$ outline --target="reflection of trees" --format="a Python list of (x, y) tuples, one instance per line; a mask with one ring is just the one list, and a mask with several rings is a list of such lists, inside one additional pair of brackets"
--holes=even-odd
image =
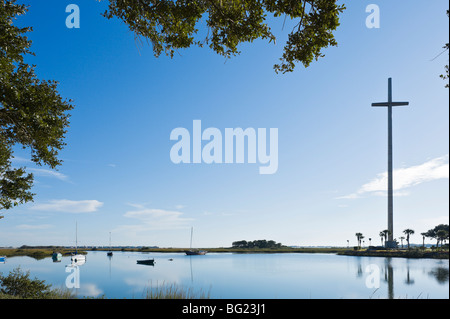
[(410, 277), (410, 269), (409, 260), (407, 260), (407, 276), (405, 282), (406, 284), (411, 285), (415, 283), (414, 279)]
[(355, 260), (357, 264), (356, 267), (357, 271), (356, 276), (359, 278), (363, 277), (364, 273), (362, 267), (362, 261), (360, 256), (357, 256)]
[(361, 263), (359, 263), (357, 269), (357, 277), (361, 277), (363, 276), (363, 272)]
[(449, 268), (441, 267), (437, 267), (432, 270), (429, 273), (430, 276), (435, 277), (439, 284), (444, 284), (448, 282), (449, 282)]
[(408, 266), (407, 272), (407, 276), (405, 282), (406, 284), (411, 285), (415, 283), (414, 279), (410, 277), (410, 273), (409, 268)]

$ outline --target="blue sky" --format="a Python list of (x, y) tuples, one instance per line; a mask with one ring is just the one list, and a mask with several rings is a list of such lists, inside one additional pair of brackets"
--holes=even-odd
[[(324, 57), (306, 69), (300, 64), (291, 74), (275, 74), (272, 66), (277, 63), (292, 23), (288, 20), (283, 30), (283, 19), (272, 21), (271, 26), (278, 39), (276, 45), (262, 40), (240, 46), (242, 54), (227, 60), (208, 49), (193, 48), (179, 51), (172, 59), (162, 56), (155, 59), (151, 46), (144, 41), (142, 46), (122, 22), (101, 17), (107, 3), (91, 0), (22, 1), (30, 5), (29, 12), (18, 20), (19, 25), (31, 25), (35, 30), (29, 34), (36, 56), (27, 58), (29, 63), (36, 64), (39, 78), (58, 80), (61, 96), (75, 100), (66, 141), (67, 146), (60, 154), (65, 163), (57, 171), (30, 165), (29, 152), (17, 149), (14, 165), (27, 167), (35, 176), (35, 201), (5, 212), (0, 224), (0, 246), (41, 245), (74, 245), (76, 223), (78, 223), (78, 245), (108, 245), (110, 231), (113, 245), (142, 245), (168, 247), (188, 247), (190, 238), (190, 227), (194, 227), (194, 247), (230, 246), (236, 240), (271, 239), (287, 245), (337, 245), (356, 244), (355, 232), (360, 232), (373, 243), (380, 244), (379, 232), (387, 227), (387, 206), (385, 174), (387, 169), (387, 109), (371, 107), (371, 103), (386, 101), (388, 77), (393, 77), (393, 100), (410, 102), (410, 106), (394, 108), (394, 237), (398, 239), (405, 228), (415, 229), (412, 242), (421, 242), (420, 233), (449, 220), (448, 176), (449, 112), (448, 90), (440, 77), (448, 60), (448, 53), (437, 56), (448, 39), (447, 1), (390, 1), (384, 0), (347, 2), (336, 37), (340, 46), (326, 49)], [(170, 159), (170, 150), (175, 143), (169, 139), (172, 129), (183, 127), (192, 132), (193, 120), (201, 120), (203, 128), (274, 128), (278, 129), (278, 171), (271, 175), (260, 175), (258, 164), (174, 164)], [(77, 4), (80, 9), (80, 29), (68, 29), (65, 24), (68, 4)], [(366, 28), (366, 6), (373, 3), (380, 7), (380, 28)]]

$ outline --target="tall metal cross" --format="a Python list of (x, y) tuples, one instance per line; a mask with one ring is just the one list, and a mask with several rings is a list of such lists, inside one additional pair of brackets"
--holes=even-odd
[(393, 239), (393, 162), (392, 139), (392, 107), (397, 106), (404, 106), (409, 105), (409, 102), (392, 102), (392, 80), (390, 77), (388, 80), (388, 102), (372, 103), (372, 107), (382, 107), (386, 106), (388, 109), (388, 229), (389, 233), (388, 236), (388, 240), (386, 243), (386, 247), (391, 248), (395, 248), (396, 244)]

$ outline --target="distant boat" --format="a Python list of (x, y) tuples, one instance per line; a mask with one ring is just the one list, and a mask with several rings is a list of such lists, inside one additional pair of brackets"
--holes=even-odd
[(5, 263), (6, 261), (6, 256), (0, 256), (0, 263)]
[(52, 257), (53, 262), (61, 262), (62, 258), (62, 254), (58, 252), (53, 252)]
[(155, 259), (148, 259), (146, 260), (139, 260), (138, 259), (137, 264), (149, 265), (154, 266), (155, 261), (153, 260)]
[(186, 255), (206, 255), (207, 251), (200, 250), (196, 250), (192, 249), (188, 251), (185, 251)]
[(193, 231), (193, 227), (191, 227), (191, 235), (190, 246), (190, 250), (186, 251), (185, 250), (186, 255), (204, 255), (208, 252), (207, 251), (195, 249), (192, 249), (192, 243)]
[(86, 258), (85, 255), (79, 254), (78, 255), (77, 248), (77, 223), (76, 226), (76, 249), (75, 254), (72, 254), (71, 259), (72, 265), (81, 265), (85, 263), (86, 262)]
[(110, 251), (107, 252), (107, 256), (113, 256), (113, 253), (111, 249), (111, 232), (109, 233), (110, 235)]

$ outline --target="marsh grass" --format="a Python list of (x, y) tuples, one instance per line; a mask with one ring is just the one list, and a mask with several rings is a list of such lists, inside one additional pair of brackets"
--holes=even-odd
[(156, 283), (156, 287), (151, 284), (144, 293), (144, 298), (147, 299), (210, 299), (210, 293), (209, 291), (205, 293), (203, 290), (195, 290), (191, 287), (186, 287), (173, 283), (168, 283), (164, 282), (161, 284)]

